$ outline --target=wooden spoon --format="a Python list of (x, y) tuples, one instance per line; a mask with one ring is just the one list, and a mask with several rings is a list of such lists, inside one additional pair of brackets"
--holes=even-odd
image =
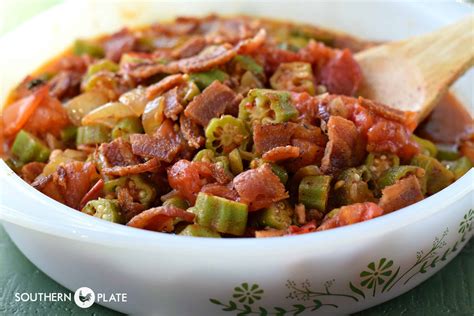
[(417, 121), (421, 122), (431, 111), (453, 82), (474, 65), (474, 14), (456, 23), (429, 34), (373, 47), (358, 53), (355, 57), (362, 70), (364, 81), (359, 92), (361, 96), (380, 102), (401, 110), (417, 112)]

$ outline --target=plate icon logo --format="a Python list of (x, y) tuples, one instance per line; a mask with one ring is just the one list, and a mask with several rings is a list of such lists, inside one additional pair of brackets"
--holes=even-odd
[(95, 300), (95, 294), (93, 290), (87, 287), (81, 287), (75, 291), (74, 298), (74, 300), (77, 306), (81, 308), (88, 308), (94, 304)]

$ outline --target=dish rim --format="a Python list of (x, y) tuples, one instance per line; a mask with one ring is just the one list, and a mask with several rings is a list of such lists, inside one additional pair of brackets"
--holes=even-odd
[[(371, 220), (321, 232), (281, 238), (261, 238), (257, 241), (253, 238), (198, 238), (148, 231), (115, 224), (87, 215), (56, 201), (33, 188), (17, 175), (0, 158), (0, 188), (7, 186), (12, 190), (24, 194), (31, 202), (38, 202), (38, 208), (43, 208), (40, 214), (31, 214), (31, 211), (17, 210), (4, 204), (16, 204), (12, 202), (3, 202), (5, 193), (1, 193), (0, 206), (0, 221), (9, 222), (26, 228), (61, 237), (117, 247), (144, 247), (149, 249), (149, 245), (159, 243), (164, 247), (177, 250), (191, 249), (198, 250), (206, 249), (221, 250), (231, 246), (254, 251), (263, 250), (262, 255), (268, 255), (269, 251), (277, 253), (281, 252), (282, 247), (295, 250), (305, 248), (305, 241), (328, 243), (349, 241), (356, 236), (367, 238), (399, 229), (412, 224), (440, 212), (450, 204), (454, 203), (468, 194), (474, 192), (474, 168), (460, 179), (443, 190), (415, 204), (380, 217)], [(462, 13), (461, 9), (472, 8), (467, 4), (458, 2), (448, 7), (458, 14)], [(37, 19), (71, 2), (66, 0), (64, 3), (56, 5), (32, 19)], [(16, 31), (14, 30), (0, 37), (0, 43)], [(26, 28), (31, 20), (20, 26)]]

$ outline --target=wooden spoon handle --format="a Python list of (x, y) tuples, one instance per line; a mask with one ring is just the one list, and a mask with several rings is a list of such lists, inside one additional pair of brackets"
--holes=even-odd
[(398, 109), (418, 112), (418, 121), (423, 120), (428, 115), (451, 84), (474, 64), (474, 14), (454, 24), (450, 25), (430, 34), (390, 43), (369, 49), (357, 54), (356, 58), (360, 63), (364, 76), (365, 83), (360, 92), (364, 96), (389, 105)]

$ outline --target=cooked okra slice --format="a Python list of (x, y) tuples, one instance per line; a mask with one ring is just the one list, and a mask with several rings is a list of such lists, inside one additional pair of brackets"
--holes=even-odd
[(233, 149), (238, 148), (245, 149), (249, 138), (249, 133), (243, 121), (230, 115), (224, 115), (219, 118), (214, 118), (210, 121), (205, 130), (206, 142), (206, 148), (210, 149), (219, 154), (229, 154)]
[(440, 162), (434, 158), (424, 155), (417, 155), (411, 160), (411, 165), (417, 166), (423, 168), (425, 171), (424, 180), (426, 183), (426, 193), (430, 195), (435, 193), (441, 190), (449, 185), (454, 181), (455, 177), (453, 173), (449, 170)]
[(48, 160), (50, 153), (50, 149), (39, 139), (35, 136), (21, 129), (16, 136), (11, 150), (13, 155), (18, 158), (21, 163), (26, 163), (35, 161), (40, 162), (45, 162)]
[(288, 201), (281, 201), (274, 203), (269, 207), (257, 212), (252, 218), (259, 227), (269, 227), (277, 229), (286, 229), (290, 226), (292, 222), (293, 210), (291, 206)]
[(202, 193), (198, 194), (195, 206), (191, 209), (196, 215), (196, 222), (200, 225), (213, 228), (218, 232), (240, 236), (244, 234), (247, 225), (248, 209), (247, 205), (245, 204), (229, 200), (224, 198)]
[(87, 126), (80, 126), (77, 131), (76, 140), (76, 145), (91, 145), (98, 144), (110, 141), (110, 136), (111, 130), (103, 125), (89, 125)]
[(316, 209), (322, 212), (325, 212), (329, 194), (331, 180), (331, 176), (323, 175), (317, 176), (308, 176), (303, 178), (299, 186), (298, 192), (298, 196), (299, 202), (304, 204), (308, 209)]
[(419, 146), (422, 154), (433, 157), (436, 157), (437, 155), (438, 150), (434, 143), (428, 140), (419, 137), (413, 134), (411, 137)]
[(290, 93), (285, 91), (278, 91), (266, 89), (252, 89), (248, 94), (246, 98), (242, 100), (239, 106), (239, 118), (246, 122), (249, 122), (251, 126), (255, 123), (260, 123), (264, 124), (269, 123), (279, 123), (286, 122), (297, 117), (298, 113), (297, 109), (291, 104)]
[(464, 156), (454, 161), (444, 161), (442, 162), (444, 166), (454, 174), (456, 180), (463, 176), (466, 173), (472, 168), (474, 167), (470, 160), (466, 157)]
[(218, 81), (223, 82), (229, 78), (229, 75), (225, 72), (219, 69), (213, 69), (205, 72), (195, 73), (190, 74), (190, 79), (200, 88), (198, 89), (204, 90), (207, 86), (211, 85), (214, 81)]
[(141, 133), (145, 132), (144, 131), (142, 126), (141, 121), (138, 117), (126, 117), (118, 122), (114, 128), (112, 130), (111, 134), (113, 139), (115, 139), (121, 137), (127, 140), (128, 140), (130, 134)]
[(187, 226), (178, 234), (184, 236), (202, 237), (215, 238), (219, 238), (221, 237), (219, 233), (213, 229), (208, 227), (202, 226), (198, 224), (192, 224)]
[(87, 203), (81, 211), (86, 214), (100, 218), (111, 222), (118, 223), (122, 223), (123, 221), (121, 212), (119, 204), (117, 200), (112, 200), (99, 198), (98, 200), (92, 200)]

